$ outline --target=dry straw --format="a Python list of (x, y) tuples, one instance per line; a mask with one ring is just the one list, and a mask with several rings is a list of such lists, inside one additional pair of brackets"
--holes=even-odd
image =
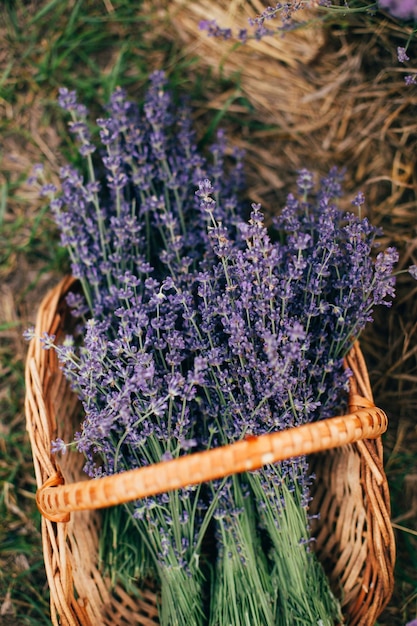
[[(414, 208), (417, 184), (414, 165), (417, 143), (417, 123), (415, 115), (417, 89), (406, 87), (403, 76), (413, 70), (397, 63), (396, 46), (406, 45), (412, 28), (381, 15), (332, 13), (333, 18), (323, 22), (323, 10), (294, 13), (306, 25), (292, 32), (258, 41), (252, 40), (242, 46), (210, 37), (198, 28), (200, 20), (216, 20), (222, 26), (233, 26), (234, 30), (248, 26), (248, 18), (261, 13), (266, 5), (259, 0), (234, 1), (218, 0), (171, 0), (167, 6), (171, 28), (166, 33), (181, 42), (184, 57), (198, 57), (198, 67), (209, 70), (213, 75), (233, 78), (239, 85), (206, 102), (208, 108), (222, 109), (234, 98), (229, 109), (244, 127), (238, 128), (233, 139), (247, 149), (249, 186), (253, 200), (261, 202), (273, 211), (292, 189), (297, 169), (305, 168), (325, 174), (331, 165), (346, 167), (346, 189), (353, 191), (360, 189), (366, 194), (373, 222), (384, 225), (388, 237), (396, 243), (404, 234), (409, 236), (410, 225), (417, 225), (417, 217)], [(244, 128), (249, 119), (264, 123), (263, 129), (245, 134)], [(416, 46), (412, 43), (409, 49), (409, 57), (417, 62)]]
[[(45, 565), (50, 588), (52, 621), (67, 626), (91, 626), (117, 624), (148, 626), (157, 623), (157, 591), (144, 586), (135, 598), (119, 586), (111, 589), (110, 581), (100, 573), (98, 563), (98, 541), (100, 530), (100, 514), (95, 509), (197, 480), (201, 481), (258, 466), (263, 463), (322, 450), (328, 450), (312, 456), (312, 463), (317, 476), (312, 511), (320, 510), (321, 518), (315, 529), (317, 551), (342, 602), (344, 614), (352, 625), (371, 626), (390, 598), (393, 586), (394, 544), (389, 516), (389, 495), (383, 466), (380, 436), (386, 428), (386, 415), (374, 406), (366, 369), (359, 347), (355, 346), (347, 360), (354, 374), (351, 387), (349, 415), (262, 437), (205, 453), (186, 457), (172, 470), (167, 462), (152, 468), (98, 480), (88, 480), (82, 475), (83, 456), (72, 451), (58, 460), (51, 453), (51, 441), (58, 436), (68, 441), (79, 426), (80, 409), (59, 368), (55, 352), (43, 350), (39, 341), (31, 340), (26, 369), (27, 398), (26, 403), (27, 426), (32, 446), (40, 507), (43, 514), (42, 531)], [(46, 296), (39, 309), (36, 331), (38, 335), (46, 331), (59, 336), (70, 330), (71, 317), (65, 303), (65, 296), (73, 283), (72, 278), (66, 278)]]

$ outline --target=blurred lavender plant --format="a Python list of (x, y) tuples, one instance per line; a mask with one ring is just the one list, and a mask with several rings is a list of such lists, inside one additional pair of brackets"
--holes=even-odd
[(378, 7), (388, 12), (393, 16), (400, 19), (405, 20), (417, 20), (417, 4), (416, 0), (378, 0)]
[[(399, 63), (406, 64), (410, 59), (407, 53), (408, 46), (412, 38), (415, 33), (414, 29), (413, 32), (408, 41), (406, 46), (404, 47), (401, 46), (397, 47), (397, 56)], [(411, 86), (417, 84), (417, 73), (408, 74), (403, 78), (407, 86)]]
[(294, 0), (290, 2), (278, 2), (273, 6), (269, 6), (257, 16), (248, 19), (248, 27), (237, 30), (219, 25), (216, 20), (202, 20), (199, 24), (200, 29), (207, 32), (208, 36), (230, 41), (238, 42), (243, 44), (250, 40), (258, 41), (266, 37), (283, 34), (288, 31), (308, 26), (311, 15), (303, 13), (303, 10), (315, 10), (315, 19), (328, 20), (335, 20), (341, 14), (344, 19), (350, 14), (364, 13), (374, 15), (379, 9), (395, 18), (406, 21), (417, 21), (417, 0), (381, 0), (377, 2), (362, 0), (341, 0), (334, 2), (330, 0)]

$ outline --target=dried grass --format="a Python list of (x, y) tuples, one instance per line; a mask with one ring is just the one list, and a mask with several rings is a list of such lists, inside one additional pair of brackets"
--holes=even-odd
[[(197, 30), (200, 19), (217, 19), (221, 25), (247, 26), (247, 14), (254, 16), (262, 10), (261, 2), (192, 1), (173, 0), (168, 7), (174, 29), (171, 36), (182, 39), (186, 55), (198, 54), (201, 63), (218, 75), (239, 77), (241, 94), (253, 107), (257, 119), (269, 127), (251, 134), (243, 143), (248, 151), (250, 189), (273, 210), (277, 198), (282, 201), (293, 184), (296, 170), (306, 166), (324, 174), (332, 164), (347, 168), (346, 188), (353, 192), (360, 188), (366, 193), (374, 222), (391, 222), (395, 229), (387, 235), (396, 240), (410, 229), (410, 218), (417, 223), (414, 205), (416, 185), (414, 158), (417, 130), (415, 111), (417, 92), (404, 86), (405, 69), (396, 62), (396, 46), (405, 43), (409, 32), (388, 20), (382, 20), (376, 25), (364, 16), (353, 18), (349, 29), (326, 27), (312, 16), (310, 25), (280, 37), (251, 42), (236, 49), (233, 44), (208, 37), (206, 32)], [(222, 108), (230, 94), (223, 94), (222, 98), (209, 102), (209, 108)]]

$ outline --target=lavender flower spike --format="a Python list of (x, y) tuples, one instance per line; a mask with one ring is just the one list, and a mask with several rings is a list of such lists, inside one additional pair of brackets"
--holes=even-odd
[(411, 265), (408, 269), (409, 272), (412, 277), (417, 280), (417, 265)]
[(51, 442), (51, 452), (54, 454), (60, 453), (65, 454), (67, 450), (67, 446), (64, 441), (60, 438), (57, 438), (57, 439)]
[(401, 19), (408, 20), (417, 20), (417, 0), (379, 0), (378, 4), (380, 8), (389, 12), (393, 16)]
[(402, 47), (398, 46), (400, 47), (397, 47), (397, 53), (398, 61), (401, 63), (403, 63), (409, 60), (410, 60), (406, 52), (406, 48)]

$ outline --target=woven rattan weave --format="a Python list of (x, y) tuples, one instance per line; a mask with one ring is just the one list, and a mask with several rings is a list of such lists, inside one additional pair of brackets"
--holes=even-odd
[[(353, 373), (349, 415), (337, 417), (283, 432), (267, 435), (203, 453), (193, 454), (177, 460), (103, 479), (89, 480), (82, 474), (83, 458), (73, 451), (58, 460), (51, 453), (51, 440), (57, 437), (70, 440), (80, 418), (80, 406), (61, 373), (54, 351), (43, 350), (39, 341), (32, 340), (27, 357), (26, 376), (27, 393), (26, 402), (27, 427), (31, 442), (38, 490), (37, 501), (42, 514), (42, 531), (45, 565), (51, 596), (52, 623), (67, 626), (148, 625), (158, 623), (157, 592), (145, 587), (134, 597), (118, 586), (114, 590), (98, 568), (98, 539), (100, 531), (100, 514), (97, 509), (188, 484), (255, 468), (263, 464), (303, 454), (312, 454), (311, 461), (316, 477), (312, 511), (320, 511), (321, 515), (315, 530), (317, 552), (342, 603), (345, 619), (350, 625), (372, 626), (392, 594), (395, 549), (389, 516), (389, 493), (383, 468), (381, 436), (387, 424), (385, 413), (374, 406), (365, 363), (357, 344), (348, 356), (348, 364)], [(64, 298), (75, 281), (67, 277), (42, 301), (37, 320), (37, 334), (67, 332), (70, 316)]]

